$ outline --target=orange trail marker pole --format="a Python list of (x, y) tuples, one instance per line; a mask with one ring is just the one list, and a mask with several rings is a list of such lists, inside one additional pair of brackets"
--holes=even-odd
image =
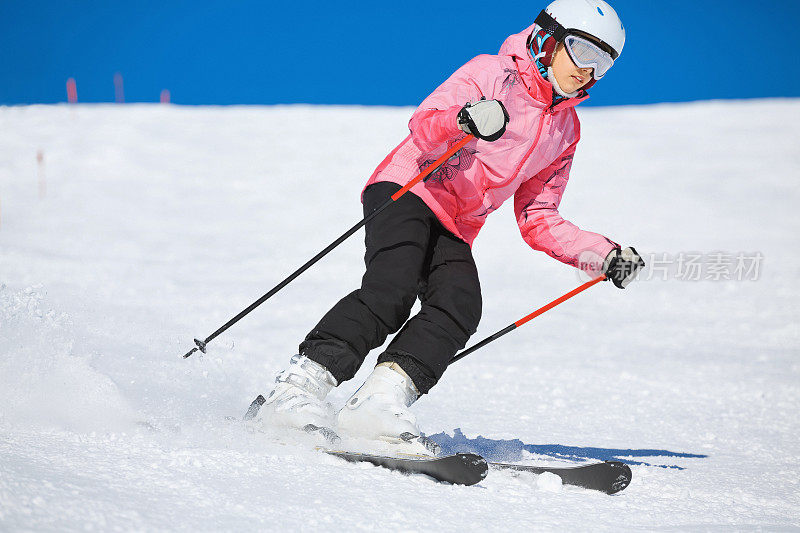
[(77, 103), (77, 93), (76, 82), (74, 78), (69, 78), (66, 83), (67, 93), (69, 103)]
[(194, 339), (196, 346), (182, 357), (187, 358), (197, 351), (206, 352), (206, 344), (233, 325), (283, 288), (349, 237), (387, 207), (396, 201), (411, 188), (434, 172), (450, 158), (470, 141), (474, 139), (474, 135), (467, 135), (457, 142), (440, 157), (419, 174), (400, 190), (389, 198), (380, 206), (290, 275), (269, 291), (218, 329), (204, 340)]
[(538, 316), (569, 299), (599, 282), (606, 279), (605, 273), (598, 277), (585, 283), (521, 319), (492, 335), (484, 339), (470, 348), (466, 349), (452, 358), (448, 364), (451, 364), (461, 359), (467, 355), (519, 327)]

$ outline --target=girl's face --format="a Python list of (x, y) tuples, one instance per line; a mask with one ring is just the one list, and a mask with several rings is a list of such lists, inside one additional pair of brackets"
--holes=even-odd
[(564, 91), (568, 93), (575, 92), (591, 81), (593, 68), (579, 68), (574, 64), (566, 50), (563, 43), (559, 43), (554, 54), (552, 62), (552, 68), (559, 86)]

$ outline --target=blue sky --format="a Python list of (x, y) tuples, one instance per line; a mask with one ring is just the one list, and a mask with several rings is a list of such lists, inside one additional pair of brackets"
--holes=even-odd
[[(114, 101), (113, 75), (119, 71), (125, 79), (125, 101), (156, 102), (162, 89), (170, 89), (173, 102), (181, 104), (259, 104), (294, 103), (416, 105), (454, 70), (479, 53), (496, 53), (506, 36), (526, 28), (545, 4), (526, 2), (383, 2), (149, 1), (128, 2), (0, 0), (0, 104), (49, 103), (66, 101), (65, 79), (75, 77), (80, 102)], [(589, 105), (612, 105), (722, 98), (800, 96), (800, 76), (796, 52), (800, 23), (800, 1), (673, 1), (619, 0), (612, 2), (626, 25), (628, 39), (623, 55), (606, 78), (592, 88)]]

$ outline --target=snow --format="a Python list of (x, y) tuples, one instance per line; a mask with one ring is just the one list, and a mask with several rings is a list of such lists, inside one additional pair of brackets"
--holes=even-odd
[[(264, 392), (318, 318), (361, 279), (363, 234), (359, 233), (212, 344), (208, 354), (182, 359), (194, 339), (206, 336), (355, 223), (360, 217), (359, 191), (376, 165), (406, 134), (411, 108), (278, 106), (274, 107), (184, 107), (153, 105), (0, 107), (0, 530), (218, 530), (291, 529), (406, 530), (551, 529), (572, 530), (753, 528), (800, 528), (800, 398), (799, 253), (800, 100), (778, 99), (609, 108), (579, 109), (583, 135), (561, 210), (567, 219), (638, 249), (651, 265), (625, 292), (602, 283), (457, 363), (414, 408), (424, 429), (449, 449), (475, 450), (494, 460), (540, 463), (618, 459), (631, 463), (634, 479), (629, 488), (614, 497), (577, 489), (546, 476), (493, 472), (475, 487), (448, 486), (366, 465), (349, 465), (300, 445), (280, 445), (271, 433), (253, 432), (224, 417), (240, 417), (256, 394)], [(528, 248), (519, 236), (509, 201), (490, 219), (473, 247), (484, 291), (484, 315), (475, 343), (583, 282), (575, 270)], [(761, 258), (757, 279), (681, 280), (676, 259), (699, 253), (711, 278), (715, 252)], [(339, 406), (364, 379), (378, 353), (376, 349), (355, 379), (335, 389), (330, 399)], [(670, 259), (665, 280), (654, 264)]]
[(557, 493), (561, 492), (563, 487), (561, 478), (556, 474), (548, 472), (545, 472), (537, 476), (537, 488), (542, 491)]

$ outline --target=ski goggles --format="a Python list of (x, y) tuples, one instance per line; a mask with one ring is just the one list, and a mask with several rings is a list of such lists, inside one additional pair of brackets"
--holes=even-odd
[(565, 37), (563, 42), (568, 53), (573, 62), (580, 68), (593, 68), (593, 79), (600, 80), (613, 65), (614, 61), (611, 55), (602, 49), (596, 44), (578, 35), (570, 34)]

